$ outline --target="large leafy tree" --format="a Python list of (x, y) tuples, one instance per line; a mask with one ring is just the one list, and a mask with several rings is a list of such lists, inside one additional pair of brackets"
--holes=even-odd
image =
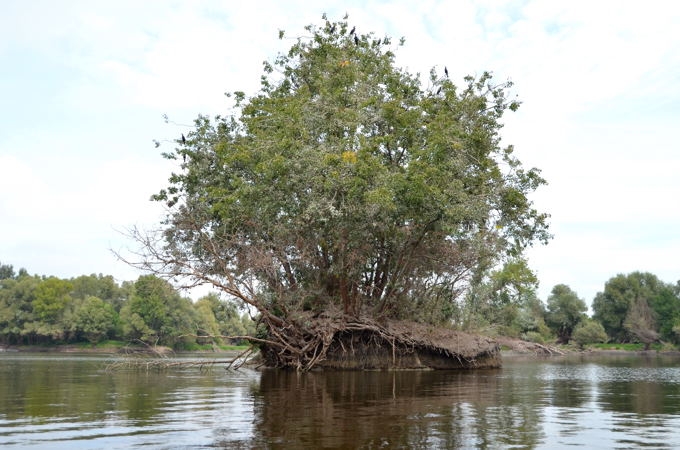
[(680, 336), (674, 331), (674, 327), (680, 326), (680, 283), (675, 285), (666, 284), (662, 286), (656, 296), (655, 295), (649, 303), (654, 312), (658, 326), (658, 330), (662, 338), (671, 340), (677, 343)]
[[(670, 287), (661, 281), (652, 273), (634, 272), (627, 275), (619, 274), (606, 282), (604, 291), (597, 294), (593, 301), (594, 319), (600, 321), (609, 336), (620, 342), (632, 341), (639, 341), (649, 343), (659, 338), (657, 319), (657, 313), (652, 309), (652, 305), (656, 306), (660, 313), (672, 310), (667, 301)], [(664, 331), (668, 329), (667, 318), (662, 320), (665, 326)]]
[(171, 176), (169, 186), (153, 197), (169, 207), (161, 236), (137, 234), (149, 253), (141, 264), (157, 273), (215, 285), (258, 309), (272, 326), (302, 310), (344, 313), (349, 316), (437, 318), (432, 309), (448, 311), (466, 289), (471, 275), (497, 266), (505, 256), (516, 257), (532, 242), (548, 240), (546, 215), (535, 210), (527, 195), (545, 182), (536, 169), (524, 170), (510, 147), (501, 148), (499, 132), (503, 114), (519, 105), (508, 97), (509, 82), (496, 84), (489, 73), (467, 78), (460, 88), (444, 74), (432, 71), (427, 83), (395, 66), (393, 39), (355, 32), (346, 21), (326, 22), (320, 27), (310, 25), (288, 52), (265, 64), (259, 92), (250, 97), (235, 91), (236, 115), (211, 119), (200, 116), (177, 150), (164, 156), (181, 161), (181, 170)]
[(523, 332), (533, 331), (540, 326), (543, 319), (543, 310), (541, 302), (536, 296), (536, 290), (538, 286), (538, 279), (528, 266), (527, 261), (521, 258), (514, 258), (496, 270), (487, 271), (477, 269), (472, 289), (468, 290), (459, 319), (460, 325), (466, 328), (478, 329), (492, 327), (502, 334), (516, 336)]
[(95, 296), (90, 296), (78, 301), (71, 320), (71, 328), (75, 333), (83, 335), (91, 344), (96, 344), (104, 338), (109, 333), (113, 333), (116, 327), (118, 319), (117, 314), (112, 305)]
[(566, 344), (571, 338), (573, 332), (578, 324), (586, 318), (587, 305), (569, 286), (562, 284), (554, 286), (547, 301), (546, 323), (556, 334), (558, 338), (558, 342)]
[(168, 282), (153, 275), (140, 276), (134, 284), (134, 293), (121, 310), (121, 319), (123, 323), (123, 331), (126, 337), (133, 340), (138, 340), (148, 344), (176, 345), (182, 336), (194, 333), (196, 320), (195, 312), (189, 300), (181, 297)]
[(71, 280), (73, 286), (72, 297), (75, 299), (84, 299), (89, 296), (93, 296), (98, 298), (113, 306), (116, 311), (119, 311), (124, 301), (126, 294), (118, 285), (112, 275), (92, 274), (90, 275), (83, 275)]
[(69, 281), (60, 279), (56, 277), (50, 277), (43, 280), (36, 286), (32, 303), (32, 309), (34, 321), (25, 323), (22, 332), (27, 335), (41, 339), (64, 339), (68, 330), (68, 308), (71, 304), (72, 298), (70, 294), (73, 286)]
[[(242, 336), (246, 335), (250, 332), (245, 325), (243, 318), (239, 315), (239, 311), (234, 303), (220, 299), (218, 295), (211, 293), (199, 299), (195, 304), (195, 308), (199, 314), (201, 326), (200, 325), (199, 334), (204, 334), (215, 336)], [(239, 341), (242, 339), (235, 339)]]
[(0, 280), (0, 336), (4, 343), (12, 344), (21, 343), (24, 337), (32, 337), (25, 332), (26, 324), (33, 323), (35, 318), (33, 310), (33, 299), (34, 301), (37, 286), (41, 283), (41, 279), (36, 276), (23, 275), (15, 279), (9, 278)]

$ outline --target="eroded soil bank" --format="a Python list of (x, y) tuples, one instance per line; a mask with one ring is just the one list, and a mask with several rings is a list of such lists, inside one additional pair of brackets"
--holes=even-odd
[[(478, 335), (406, 321), (389, 321), (380, 323), (366, 319), (343, 320), (323, 318), (312, 321), (306, 319), (304, 329), (295, 330), (301, 341), (295, 349), (289, 344), (266, 344), (261, 347), (265, 365), (271, 367), (282, 367), (309, 370), (313, 368), (363, 370), (436, 369), (461, 369), (494, 368), (501, 366), (500, 346), (495, 340)], [(296, 353), (310, 361), (305, 365), (290, 364)]]

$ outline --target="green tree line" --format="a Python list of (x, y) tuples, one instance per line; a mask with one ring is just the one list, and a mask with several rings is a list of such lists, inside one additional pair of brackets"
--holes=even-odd
[(247, 313), (240, 313), (235, 304), (224, 300), (215, 294), (208, 294), (195, 301), (183, 296), (168, 282), (153, 275), (143, 275), (133, 282), (126, 281), (118, 284), (111, 275), (84, 275), (70, 279), (47, 276), (30, 275), (24, 268), (16, 272), (12, 265), (0, 264), (0, 345), (41, 345), (88, 342), (94, 344), (107, 340), (168, 346), (178, 349), (189, 349), (208, 344), (218, 345), (240, 343), (241, 339), (228, 339), (223, 336), (241, 336), (254, 334), (254, 323)]
[(680, 282), (673, 284), (663, 282), (653, 274), (641, 271), (616, 275), (605, 283), (603, 291), (597, 293), (591, 302), (592, 316), (588, 316), (588, 307), (585, 301), (566, 284), (559, 284), (553, 287), (549, 296), (543, 301), (537, 297), (538, 281), (524, 261), (506, 265), (473, 287), (460, 305), (460, 309), (455, 315), (462, 327), (489, 331), (490, 333), (521, 338), (542, 343), (555, 342), (559, 344), (573, 343), (579, 345), (603, 342), (618, 343), (640, 343), (647, 347), (654, 342), (664, 342), (675, 345), (680, 344)]

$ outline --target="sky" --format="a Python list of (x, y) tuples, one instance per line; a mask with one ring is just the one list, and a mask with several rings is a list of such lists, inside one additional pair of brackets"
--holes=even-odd
[[(361, 32), (407, 39), (397, 51), (397, 64), (412, 73), (420, 73), (425, 84), (431, 67), (441, 72), (446, 65), (454, 80), (491, 70), (498, 81), (513, 81), (512, 93), (522, 101), (520, 109), (504, 118), (503, 145), (512, 144), (525, 167), (538, 167), (549, 184), (530, 196), (538, 209), (550, 214), (552, 242), (531, 248), (526, 255), (540, 282), (539, 295), (545, 301), (554, 285), (567, 284), (589, 304), (612, 276), (635, 271), (651, 272), (669, 284), (680, 280), (680, 71), (680, 5), (669, 1), (470, 1), (462, 0), (376, 1), (145, 1), (5, 0), (0, 3), (0, 262), (37, 274), (69, 278), (94, 273), (114, 276), (118, 281), (135, 280), (141, 273), (116, 258), (114, 251), (130, 256), (136, 247), (126, 234), (130, 227), (155, 228), (164, 214), (161, 204), (149, 201), (177, 166), (161, 157), (160, 152), (172, 150), (179, 135), (188, 131), (197, 115), (230, 114), (226, 91), (257, 92), (263, 63), (290, 47), (308, 24), (322, 25), (323, 12), (332, 20), (348, 19)], [(278, 30), (285, 30), (287, 39), (278, 40)]]

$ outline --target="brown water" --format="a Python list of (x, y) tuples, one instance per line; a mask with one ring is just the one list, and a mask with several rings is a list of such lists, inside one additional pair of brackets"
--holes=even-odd
[(94, 449), (133, 448), (483, 448), (680, 448), (680, 358), (631, 356), (554, 358), (541, 360), (506, 358), (503, 369), (466, 372), (342, 372), (299, 374), (292, 372), (242, 370), (235, 372), (218, 367), (206, 372), (194, 368), (160, 372), (108, 372), (103, 369), (111, 358), (84, 356), (43, 356), (0, 353), (0, 448)]

